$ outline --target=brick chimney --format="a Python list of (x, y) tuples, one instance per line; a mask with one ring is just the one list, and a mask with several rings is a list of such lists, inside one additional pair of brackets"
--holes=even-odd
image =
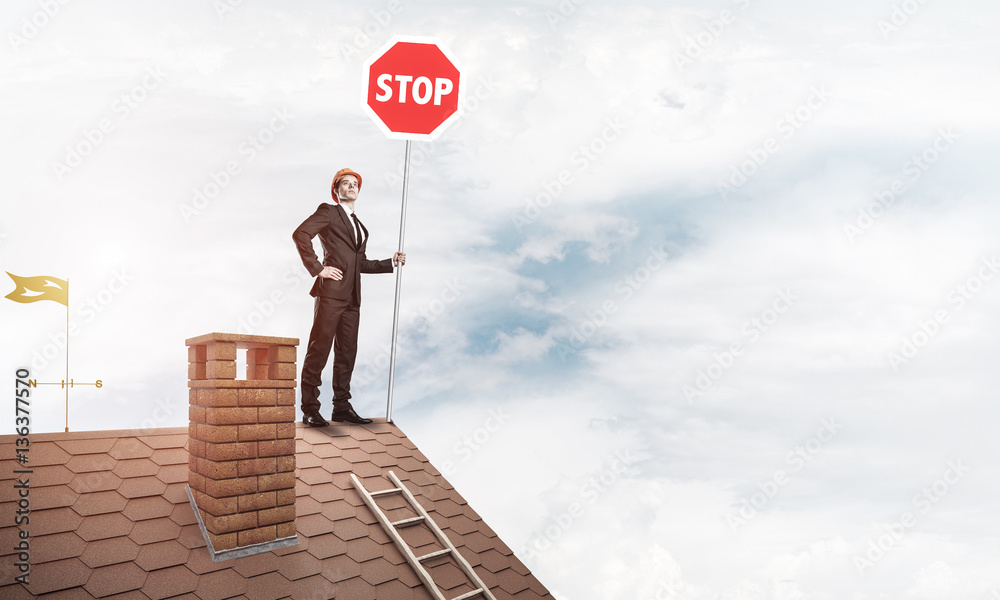
[[(296, 349), (299, 339), (223, 333), (211, 333), (187, 339), (189, 368), (189, 483), (187, 491), (213, 561), (252, 555), (298, 543), (295, 525), (295, 481)], [(246, 380), (237, 380), (237, 349), (247, 349)]]

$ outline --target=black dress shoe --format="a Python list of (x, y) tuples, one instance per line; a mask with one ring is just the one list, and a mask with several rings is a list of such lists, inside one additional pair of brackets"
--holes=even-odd
[(353, 408), (347, 408), (346, 410), (340, 411), (334, 411), (332, 415), (332, 420), (338, 422), (342, 422), (346, 421), (351, 423), (362, 424), (368, 424), (373, 422), (372, 419), (364, 418), (358, 415)]
[(304, 415), (302, 422), (307, 425), (313, 427), (324, 427), (330, 425), (319, 413), (310, 413)]

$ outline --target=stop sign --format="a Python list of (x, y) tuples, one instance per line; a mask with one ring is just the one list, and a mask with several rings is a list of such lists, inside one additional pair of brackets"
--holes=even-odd
[(365, 62), (363, 72), (363, 92), (362, 105), (388, 137), (398, 139), (427, 140), (432, 139), (460, 115), (462, 88), (458, 64), (440, 42), (433, 38), (405, 36), (396, 36)]

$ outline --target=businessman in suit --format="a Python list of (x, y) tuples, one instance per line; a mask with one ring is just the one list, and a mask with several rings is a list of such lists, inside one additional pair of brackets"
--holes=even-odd
[[(362, 182), (362, 176), (347, 168), (337, 171), (330, 190), (336, 204), (324, 203), (294, 231), (293, 238), (305, 268), (316, 280), (310, 292), (314, 299), (314, 317), (301, 375), (303, 423), (316, 427), (329, 425), (320, 414), (319, 385), (332, 345), (334, 353), (333, 376), (333, 421), (366, 424), (372, 421), (358, 415), (351, 405), (350, 383), (356, 359), (361, 297), (361, 273), (390, 273), (395, 266), (405, 264), (405, 253), (396, 252), (391, 259), (370, 260), (364, 255), (369, 234), (354, 212)], [(322, 264), (313, 250), (312, 237), (320, 236), (324, 254)]]

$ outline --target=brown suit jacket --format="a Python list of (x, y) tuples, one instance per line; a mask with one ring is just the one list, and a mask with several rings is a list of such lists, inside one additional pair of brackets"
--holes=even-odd
[[(355, 245), (354, 227), (345, 210), (338, 205), (324, 203), (294, 231), (292, 236), (304, 265), (310, 274), (316, 278), (325, 266), (332, 266), (341, 270), (343, 274), (343, 280), (317, 278), (310, 292), (312, 296), (330, 297), (345, 300), (352, 299), (360, 306), (361, 290), (361, 273), (389, 273), (393, 271), (392, 259), (374, 260), (367, 259), (365, 253), (368, 237), (367, 229), (361, 225), (364, 235), (360, 248)], [(322, 264), (313, 249), (312, 238), (319, 234), (324, 253)]]

